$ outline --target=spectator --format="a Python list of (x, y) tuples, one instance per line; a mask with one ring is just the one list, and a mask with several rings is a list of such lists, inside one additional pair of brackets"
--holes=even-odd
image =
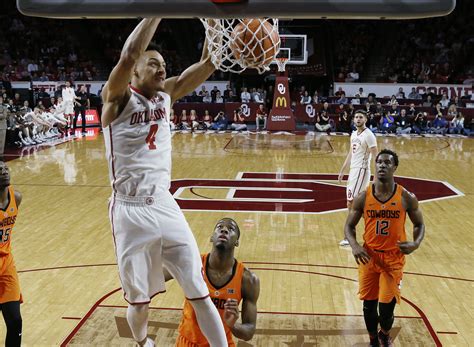
[(371, 131), (375, 133), (379, 131), (378, 130), (379, 123), (374, 113), (370, 113), (369, 115), (368, 113), (368, 119), (366, 125)]
[[(32, 111), (32, 110), (29, 106), (29, 101), (27, 100), (25, 100), (22, 107), (19, 110), (25, 114)], [(1, 102), (0, 104), (1, 106)]]
[(405, 92), (404, 92), (402, 87), (400, 87), (396, 95), (395, 94), (396, 98), (397, 99), (405, 99)]
[(259, 89), (252, 95), (253, 99), (256, 103), (263, 104), (265, 99), (264, 98), (261, 90)]
[(339, 115), (345, 112), (345, 105), (343, 104), (339, 104), (338, 107), (335, 112), (337, 116), (338, 115)]
[(417, 92), (415, 87), (412, 87), (411, 91), (408, 96), (408, 99), (412, 99), (421, 100), (422, 98), (422, 96)]
[(359, 90), (358, 94), (360, 98), (366, 98), (367, 96), (367, 95), (364, 91), (362, 87), (360, 87)]
[(250, 94), (247, 90), (248, 89), (244, 87), (242, 88), (241, 97), (241, 102), (244, 103), (249, 103), (251, 99), (251, 95)]
[(220, 91), (217, 91), (215, 98), (215, 101), (213, 102), (218, 103), (223, 103), (224, 101), (224, 100), (221, 95)]
[(196, 91), (193, 91), (190, 96), (187, 96), (186, 99), (187, 102), (202, 102), (202, 97), (199, 96)]
[(427, 98), (426, 99), (422, 104), (423, 107), (431, 107), (433, 106), (432, 99), (431, 95), (427, 95)]
[(340, 94), (339, 99), (336, 100), (336, 103), (339, 104), (347, 104), (348, 102), (348, 100), (345, 93), (344, 92)]
[(381, 103), (382, 102), (377, 102), (376, 108), (374, 114), (374, 115), (377, 119), (381, 119), (385, 112)]
[(4, 156), (3, 155), (7, 137), (6, 138), (7, 132), (7, 120), (9, 117), (9, 111), (7, 105), (3, 104), (3, 97), (0, 103), (0, 155)]
[(202, 101), (205, 103), (210, 103), (212, 102), (212, 98), (206, 90), (202, 99)]
[(456, 117), (458, 115), (458, 111), (456, 106), (455, 104), (451, 104), (448, 108), (447, 113), (447, 117), (448, 119), (452, 119)]
[(256, 131), (259, 131), (259, 126), (260, 122), (263, 122), (263, 130), (266, 130), (267, 122), (267, 114), (264, 108), (263, 104), (260, 104), (256, 112)]
[(224, 102), (236, 102), (238, 101), (236, 96), (235, 96), (233, 91), (229, 89), (227, 97), (224, 97)]
[(368, 96), (367, 102), (372, 105), (376, 105), (377, 101), (376, 99), (376, 95), (374, 93), (370, 93)]
[(227, 128), (228, 122), (226, 117), (223, 111), (220, 111), (216, 116), (214, 119), (214, 122), (211, 124), (210, 129), (220, 131), (226, 130)]
[(233, 118), (233, 122), (231, 125), (231, 129), (235, 131), (240, 131), (247, 130), (247, 127), (245, 123), (245, 119), (240, 108), (239, 108), (235, 110), (234, 111)]
[(392, 104), (390, 111), (389, 111), (391, 116), (395, 119), (400, 115), (400, 113), (398, 109), (398, 106), (394, 104), (393, 106)]
[(329, 116), (327, 112), (323, 110), (320, 113), (317, 117), (315, 126), (315, 130), (319, 131), (320, 132), (328, 132), (326, 133), (330, 135), (331, 127), (329, 120), (330, 120)]
[(216, 103), (217, 92), (218, 93), (220, 94), (220, 91), (219, 91), (217, 86), (214, 86), (212, 90), (211, 91), (210, 95), (213, 103)]
[(410, 117), (411, 119), (415, 119), (414, 118), (416, 114), (416, 110), (415, 105), (416, 104), (412, 103), (409, 105), (409, 109), (407, 113), (408, 117)]
[(449, 132), (451, 134), (464, 134), (464, 118), (462, 114), (463, 113), (456, 113), (455, 117), (450, 121)]
[(351, 128), (351, 119), (348, 114), (348, 112), (344, 110), (344, 112), (339, 115), (339, 121), (337, 127), (337, 131), (340, 132), (348, 133), (350, 134), (352, 129)]
[(448, 98), (446, 93), (443, 93), (442, 97), (439, 103), (443, 109), (447, 108), (449, 106), (450, 100)]
[(398, 101), (395, 95), (392, 95), (391, 99), (387, 102), (387, 105), (398, 105)]
[(226, 101), (229, 97), (230, 92), (234, 93), (233, 92), (233, 91), (229, 83), (228, 85), (227, 83), (226, 88), (224, 91), (223, 97), (226, 102), (228, 101)]
[(405, 134), (409, 134), (410, 133), (412, 129), (411, 127), (411, 123), (406, 113), (406, 109), (401, 109), (400, 114), (396, 119), (396, 131), (397, 135)]
[(353, 99), (352, 97), (350, 104), (355, 105), (360, 105), (360, 95), (358, 94), (357, 93)]
[(48, 82), (49, 80), (49, 78), (45, 71), (44, 70), (41, 74), (40, 78), (39, 76), (39, 81), (44, 82)]
[(207, 86), (203, 85), (202, 84), (201, 89), (198, 94), (202, 99), (206, 94), (207, 93), (208, 93), (206, 89), (206, 87)]
[(345, 95), (345, 91), (341, 88), (343, 87), (339, 87), (335, 94), (336, 97), (340, 97), (342, 93), (343, 94)]
[(435, 118), (432, 123), (432, 125), (430, 129), (430, 133), (436, 134), (440, 134), (445, 135), (448, 129), (448, 123), (445, 118), (442, 114), (436, 114)]
[(313, 95), (312, 100), (313, 103), (316, 104), (320, 103), (320, 97), (317, 90), (316, 90)]
[(300, 104), (307, 105), (312, 103), (312, 99), (309, 95), (308, 91), (304, 91), (304, 93), (301, 97), (300, 100)]
[(393, 116), (389, 113), (384, 113), (380, 120), (380, 131), (383, 133), (394, 133), (396, 130), (395, 120)]
[(427, 113), (425, 112), (419, 112), (416, 116), (413, 125), (413, 131), (417, 134), (419, 135), (427, 133), (429, 130), (427, 118)]

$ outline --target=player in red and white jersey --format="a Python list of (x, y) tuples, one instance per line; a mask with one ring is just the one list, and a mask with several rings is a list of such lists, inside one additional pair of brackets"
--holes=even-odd
[(119, 61), (112, 71), (102, 93), (103, 105), (102, 123), (113, 191), (109, 212), (113, 232), (120, 278), (125, 299), (129, 304), (127, 311), (127, 319), (134, 338), (140, 346), (154, 346), (153, 341), (147, 337), (148, 306), (153, 296), (165, 290), (163, 267), (178, 281), (196, 313), (199, 326), (211, 346), (223, 347), (227, 345), (224, 329), (218, 312), (209, 297), (209, 293), (202, 274), (202, 264), (197, 244), (181, 210), (169, 192), (171, 171), (171, 149), (170, 112), (172, 103), (196, 89), (215, 71), (205, 42), (201, 60), (187, 69), (178, 77), (166, 78), (166, 64), (160, 53), (153, 49), (147, 49), (160, 21), (158, 18), (148, 18), (141, 21), (125, 42)]
[[(357, 110), (354, 115), (354, 123), (357, 129), (351, 133), (351, 147), (339, 174), (339, 182), (341, 182), (346, 168), (350, 163), (349, 175), (346, 188), (347, 206), (349, 210), (351, 208), (353, 199), (367, 188), (371, 177), (370, 164), (377, 154), (377, 145), (376, 138), (372, 131), (366, 127), (367, 117), (366, 111), (362, 110)], [(339, 244), (342, 246), (348, 246), (349, 242), (344, 238)]]

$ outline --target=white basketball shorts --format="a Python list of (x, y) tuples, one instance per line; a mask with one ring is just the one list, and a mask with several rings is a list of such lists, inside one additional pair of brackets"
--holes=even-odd
[(110, 200), (109, 207), (109, 216), (111, 221), (119, 273), (125, 300), (131, 304), (142, 304), (149, 303), (154, 296), (165, 291), (165, 282), (163, 272), (164, 266), (178, 282), (188, 299), (200, 299), (208, 296), (209, 292), (203, 277), (201, 259), (197, 244), (188, 224), (178, 205), (170, 193), (167, 191), (152, 197), (133, 197), (114, 194)]
[(358, 195), (367, 188), (370, 180), (370, 170), (366, 168), (352, 168), (350, 170), (346, 189), (347, 201), (351, 201)]
[(71, 115), (75, 113), (74, 110), (74, 103), (72, 102), (65, 102), (65, 109), (64, 114), (69, 115)]

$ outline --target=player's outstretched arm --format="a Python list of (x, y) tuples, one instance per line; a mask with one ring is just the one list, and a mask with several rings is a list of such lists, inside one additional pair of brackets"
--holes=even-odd
[(180, 76), (177, 76), (166, 79), (165, 84), (165, 92), (171, 96), (172, 103), (187, 95), (198, 87), (210, 77), (215, 70), (215, 67), (211, 60), (211, 57), (208, 50), (208, 41), (206, 37), (203, 47), (202, 55), (200, 61), (192, 65), (182, 72)]
[(409, 254), (416, 250), (420, 245), (424, 237), (425, 233), (425, 227), (422, 213), (419, 208), (419, 204), (417, 199), (414, 194), (404, 190), (402, 194), (402, 201), (405, 208), (413, 225), (413, 241), (398, 242), (398, 245), (401, 252), (405, 254)]
[(242, 282), (242, 323), (237, 323), (239, 313), (237, 300), (228, 300), (225, 305), (224, 320), (231, 330), (233, 335), (241, 340), (248, 341), (252, 339), (256, 331), (257, 311), (257, 302), (260, 290), (260, 283), (258, 277), (253, 273), (246, 269), (245, 270)]
[(141, 21), (127, 39), (122, 50), (119, 61), (112, 71), (107, 82), (102, 91), (103, 109), (102, 126), (105, 127), (111, 123), (118, 115), (120, 109), (129, 98), (130, 94), (128, 87), (134, 66), (140, 56), (147, 48), (161, 20), (160, 18), (146, 18)]
[(344, 229), (344, 234), (350, 245), (352, 249), (353, 255), (358, 265), (359, 263), (366, 264), (370, 259), (370, 257), (365, 249), (357, 242), (356, 235), (356, 227), (361, 218), (363, 214), (365, 202), (366, 193), (362, 192), (354, 199), (352, 207), (349, 212)]

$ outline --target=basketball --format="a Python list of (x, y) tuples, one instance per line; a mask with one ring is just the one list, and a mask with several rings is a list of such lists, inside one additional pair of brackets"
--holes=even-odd
[(264, 20), (256, 19), (245, 19), (234, 27), (231, 35), (232, 39), (230, 47), (235, 58), (238, 60), (242, 59), (248, 67), (265, 66), (269, 64), (273, 61), (279, 50), (280, 46), (280, 38), (278, 32), (273, 28), (272, 24)]

